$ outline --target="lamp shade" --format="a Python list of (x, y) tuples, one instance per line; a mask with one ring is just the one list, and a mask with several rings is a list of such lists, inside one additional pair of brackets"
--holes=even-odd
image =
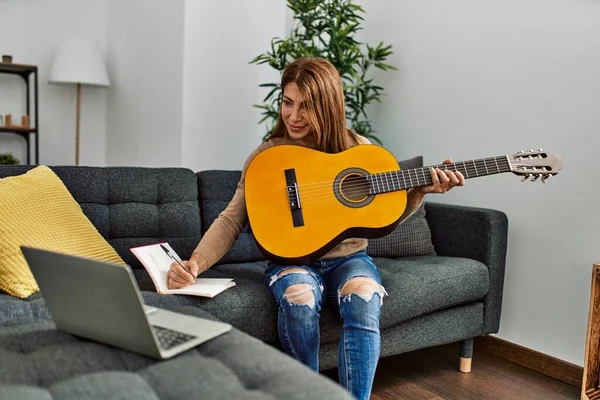
[(74, 38), (62, 44), (55, 53), (53, 63), (51, 68), (49, 82), (52, 83), (76, 83), (99, 86), (109, 86), (110, 82), (103, 59), (95, 45), (89, 40), (82, 38)]

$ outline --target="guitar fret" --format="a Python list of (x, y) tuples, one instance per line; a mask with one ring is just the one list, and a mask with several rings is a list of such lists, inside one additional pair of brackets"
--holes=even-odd
[(468, 171), (466, 167), (465, 162), (462, 162), (464, 170), (465, 170), (466, 178), (469, 178)]
[(427, 180), (424, 170), (424, 168), (421, 168), (421, 170), (423, 177), (424, 181), (424, 185), (427, 185)]
[(407, 181), (406, 183), (404, 172), (403, 170), (401, 173), (402, 174), (402, 178), (404, 183), (404, 189), (408, 188)]
[(498, 165), (497, 158), (498, 157), (494, 157), (494, 161), (496, 165), (497, 170), (498, 170), (499, 173), (500, 171), (500, 169)]
[(475, 160), (472, 160), (475, 170), (476, 175), (479, 176), (478, 170), (477, 169), (477, 165), (475, 164)]
[(487, 167), (487, 164), (485, 159), (483, 159), (484, 166), (486, 170), (486, 174), (490, 175), (489, 174), (489, 171)]
[(372, 183), (373, 189), (375, 194), (379, 193), (378, 192), (377, 182), (376, 175), (372, 175), (371, 177), (372, 179)]
[(391, 191), (390, 188), (389, 182), (388, 178), (387, 173), (384, 173), (385, 179), (386, 179), (386, 183), (388, 187), (388, 192)]

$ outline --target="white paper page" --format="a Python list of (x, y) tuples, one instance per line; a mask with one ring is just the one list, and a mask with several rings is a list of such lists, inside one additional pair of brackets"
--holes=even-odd
[[(167, 277), (170, 266), (173, 261), (160, 246), (161, 242), (157, 244), (130, 249), (134, 254), (140, 258), (151, 274), (160, 292), (169, 294), (186, 293), (196, 293), (202, 295), (207, 295), (211, 297), (230, 287), (235, 286), (233, 279), (227, 278), (199, 278), (196, 283), (192, 284), (180, 289), (168, 289), (167, 284)], [(171, 247), (168, 243), (162, 243), (177, 260), (181, 262), (181, 258)]]
[(224, 290), (235, 285), (232, 279), (206, 278), (199, 278), (196, 283), (190, 285), (180, 289), (171, 289), (166, 291), (165, 293), (170, 294), (185, 294), (194, 293), (211, 297), (213, 297)]
[[(160, 292), (164, 292), (168, 290), (167, 283), (167, 275), (173, 260), (168, 256), (160, 246), (159, 244), (130, 249), (137, 256), (138, 256), (154, 278)], [(180, 257), (175, 252), (167, 243), (162, 243), (171, 253), (175, 258), (181, 261)]]

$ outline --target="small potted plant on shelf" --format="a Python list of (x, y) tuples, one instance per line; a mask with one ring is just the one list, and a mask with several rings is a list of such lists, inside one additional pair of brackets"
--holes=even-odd
[(2, 153), (4, 154), (0, 154), (0, 165), (12, 165), (19, 164), (19, 160), (18, 159), (14, 157), (12, 153)]

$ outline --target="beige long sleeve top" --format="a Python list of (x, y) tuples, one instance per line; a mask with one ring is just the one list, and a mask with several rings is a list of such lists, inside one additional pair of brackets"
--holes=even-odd
[[(255, 149), (249, 156), (243, 166), (241, 177), (234, 195), (229, 204), (218, 216), (202, 238), (194, 252), (204, 258), (208, 268), (217, 263), (233, 245), (248, 221), (244, 189), (244, 180), (247, 167), (256, 155), (270, 147), (285, 144), (298, 144), (287, 138), (274, 138), (264, 142)], [(349, 238), (340, 243), (321, 258), (325, 259), (345, 256), (367, 248), (368, 240), (363, 238)], [(413, 206), (407, 205), (401, 219), (401, 223), (416, 211), (419, 205)], [(360, 144), (371, 144), (366, 138), (358, 135)]]

